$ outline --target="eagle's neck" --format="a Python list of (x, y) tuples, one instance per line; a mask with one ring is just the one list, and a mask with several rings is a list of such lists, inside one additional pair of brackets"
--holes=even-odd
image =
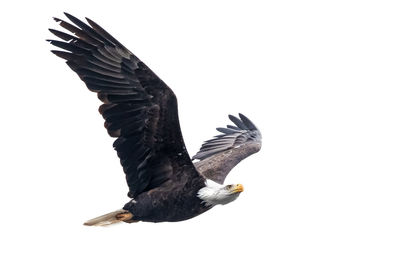
[(219, 204), (224, 205), (236, 199), (238, 197), (231, 194), (227, 191), (225, 186), (217, 183), (211, 180), (206, 180), (205, 185), (205, 186), (200, 189), (197, 194), (198, 198), (199, 198), (208, 206), (214, 206)]

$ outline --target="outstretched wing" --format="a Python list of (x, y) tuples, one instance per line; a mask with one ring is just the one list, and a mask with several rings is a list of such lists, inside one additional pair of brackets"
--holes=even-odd
[(197, 169), (203, 176), (216, 182), (222, 184), (228, 174), (240, 161), (257, 152), (261, 149), (261, 143), (262, 137), (260, 132), (254, 124), (245, 116), (239, 113), (240, 119), (229, 114), (229, 118), (236, 126), (229, 125), (225, 128), (217, 128), (218, 131), (222, 133), (209, 140), (205, 141), (198, 153), (192, 158), (200, 160), (194, 164)]
[(52, 50), (54, 54), (66, 60), (69, 67), (78, 74), (90, 90), (96, 92), (100, 100), (104, 103), (100, 106), (99, 111), (105, 120), (105, 126), (110, 136), (117, 138), (113, 145), (119, 156), (130, 189), (128, 196), (135, 198), (138, 194), (160, 186), (166, 186), (173, 183), (173, 179), (182, 171), (191, 171), (193, 176), (198, 174), (186, 150), (181, 133), (178, 117), (176, 97), (170, 88), (161, 80), (141, 61), (118, 41), (92, 20), (86, 18), (89, 25), (69, 14), (65, 13), (67, 17), (74, 25), (60, 19), (54, 18), (61, 26), (73, 34), (69, 34), (51, 29), (49, 30), (63, 41), (49, 40), (51, 44), (67, 51)]

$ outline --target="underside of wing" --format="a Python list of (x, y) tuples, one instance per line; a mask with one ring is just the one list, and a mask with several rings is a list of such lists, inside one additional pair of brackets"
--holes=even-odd
[(261, 149), (261, 145), (262, 137), (260, 132), (254, 124), (245, 116), (239, 113), (239, 118), (229, 115), (229, 118), (235, 125), (229, 125), (225, 128), (217, 128), (217, 130), (222, 133), (213, 138), (204, 142), (199, 151), (192, 159), (196, 159), (200, 161), (195, 162), (195, 167), (203, 176), (216, 182), (222, 184), (228, 174), (240, 161), (257, 152)]
[(99, 111), (105, 120), (105, 126), (110, 136), (117, 138), (113, 145), (119, 156), (129, 187), (129, 196), (133, 198), (143, 192), (154, 188), (171, 184), (171, 180), (184, 168), (190, 169), (197, 174), (184, 145), (179, 123), (176, 97), (170, 88), (160, 79), (140, 60), (112, 36), (96, 23), (89, 19), (87, 24), (66, 12), (67, 17), (72, 23), (56, 18), (55, 19), (69, 34), (53, 29), (49, 31), (62, 40), (49, 40), (52, 45), (62, 49), (51, 51), (56, 55), (66, 60), (69, 67), (76, 72), (90, 90), (97, 93), (98, 97), (104, 104), (100, 106)]

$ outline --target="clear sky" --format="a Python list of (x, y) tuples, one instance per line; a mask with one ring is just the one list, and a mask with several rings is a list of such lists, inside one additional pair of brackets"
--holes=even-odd
[[(400, 277), (400, 243), (400, 174), (400, 82), (400, 3), (396, 1), (284, 1), (80, 1), (15, 1), (2, 6), (0, 56), (1, 78), (0, 211), (2, 222), (0, 241), (1, 277), (268, 277)], [(107, 228), (86, 227), (81, 224), (91, 218), (120, 208), (129, 200), (123, 172), (97, 109), (100, 102), (62, 61), (50, 53), (51, 46), (44, 39), (54, 38), (46, 28), (59, 28), (51, 17), (63, 17), (64, 10), (80, 18), (87, 16), (101, 25), (139, 57), (173, 89), (178, 98), (180, 120), (187, 148), (193, 156), (203, 142), (216, 134), (215, 128), (228, 124), (227, 114), (244, 113), (259, 127), (263, 136), (263, 150), (240, 164), (227, 178), (227, 183), (243, 183), (245, 190), (236, 202), (214, 209), (196, 218), (180, 223), (152, 223), (122, 224)]]

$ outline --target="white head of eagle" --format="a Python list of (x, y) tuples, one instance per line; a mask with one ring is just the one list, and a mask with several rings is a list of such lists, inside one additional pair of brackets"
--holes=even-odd
[(241, 192), (243, 192), (243, 184), (237, 184), (223, 185), (216, 183), (211, 180), (206, 180), (206, 186), (199, 190), (197, 196), (204, 201), (206, 205), (211, 206), (219, 205), (224, 205), (229, 203), (237, 199)]

